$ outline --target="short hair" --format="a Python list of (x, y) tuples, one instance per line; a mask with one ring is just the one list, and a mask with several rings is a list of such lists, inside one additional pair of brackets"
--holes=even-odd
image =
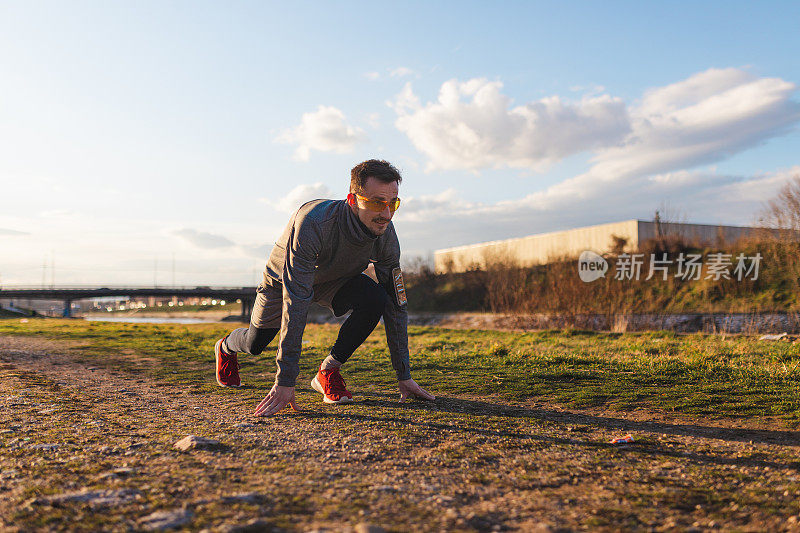
[(367, 178), (371, 177), (375, 178), (384, 183), (398, 182), (398, 184), (402, 182), (402, 178), (399, 171), (391, 164), (384, 160), (371, 159), (358, 164), (351, 171), (350, 193), (362, 194)]

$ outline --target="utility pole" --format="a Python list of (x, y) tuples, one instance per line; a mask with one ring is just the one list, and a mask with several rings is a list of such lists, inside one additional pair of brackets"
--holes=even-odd
[(56, 252), (52, 251), (51, 262), (51, 289), (54, 288), (55, 284), (55, 253)]
[(176, 285), (175, 282), (175, 254), (173, 251), (172, 256), (172, 287), (174, 290)]
[(158, 260), (158, 256), (156, 255), (155, 254), (154, 261), (153, 285), (155, 289), (157, 286), (157, 276)]
[(46, 255), (43, 260), (42, 275), (42, 288), (43, 290), (46, 286), (46, 274), (47, 264)]

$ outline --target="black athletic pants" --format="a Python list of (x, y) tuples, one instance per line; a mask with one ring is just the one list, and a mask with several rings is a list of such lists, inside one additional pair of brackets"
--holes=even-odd
[[(337, 339), (330, 353), (338, 362), (345, 363), (357, 348), (362, 344), (375, 328), (381, 317), (388, 299), (387, 292), (364, 273), (349, 280), (337, 291), (331, 303), (335, 316), (339, 317), (352, 310), (350, 315), (341, 326)], [(235, 329), (228, 337), (226, 343), (229, 351), (256, 355), (260, 354), (279, 332), (281, 328), (255, 328), (252, 324), (247, 328)]]

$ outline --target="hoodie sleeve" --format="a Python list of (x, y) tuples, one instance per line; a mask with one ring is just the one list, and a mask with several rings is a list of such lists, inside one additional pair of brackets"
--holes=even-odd
[(281, 386), (294, 387), (299, 371), (299, 361), (304, 330), (308, 311), (313, 299), (313, 286), (315, 275), (315, 266), (322, 244), (321, 228), (312, 218), (306, 217), (295, 219), (286, 244), (284, 267), (282, 274), (283, 288), (282, 319), (277, 359), (278, 371), (276, 377), (276, 383)]
[(387, 342), (393, 367), (397, 375), (398, 381), (411, 379), (409, 356), (407, 327), (408, 323), (407, 305), (400, 267), (400, 251), (399, 242), (392, 225), (391, 230), (374, 264), (376, 276), (380, 284), (386, 291), (389, 297), (387, 301), (383, 316)]

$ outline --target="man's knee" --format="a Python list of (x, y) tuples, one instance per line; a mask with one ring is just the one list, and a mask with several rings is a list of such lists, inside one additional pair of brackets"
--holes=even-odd
[(370, 281), (369, 288), (363, 292), (358, 306), (366, 312), (379, 317), (382, 316), (388, 299), (388, 295), (382, 286)]
[(250, 326), (246, 339), (246, 343), (247, 353), (253, 355), (260, 355), (276, 335), (279, 330), (278, 328), (257, 328)]

